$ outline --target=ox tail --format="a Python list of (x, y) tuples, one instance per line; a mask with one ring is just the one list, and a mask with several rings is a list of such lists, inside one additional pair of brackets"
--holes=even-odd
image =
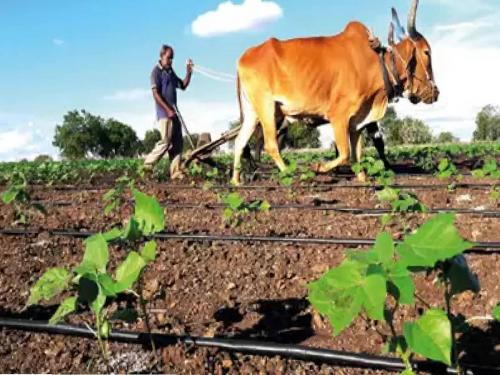
[(237, 85), (237, 95), (239, 108), (240, 114), (240, 126), (242, 126), (244, 121), (244, 114), (242, 105), (241, 90), (241, 82), (240, 77), (238, 72), (236, 81)]

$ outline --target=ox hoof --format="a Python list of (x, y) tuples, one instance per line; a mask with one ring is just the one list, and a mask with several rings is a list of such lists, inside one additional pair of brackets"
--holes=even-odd
[(231, 185), (237, 187), (241, 186), (241, 183), (239, 179), (235, 179), (233, 178), (230, 182)]
[(330, 172), (330, 169), (326, 168), (323, 164), (319, 163), (315, 163), (310, 166), (310, 169), (314, 172), (318, 174), (324, 174)]
[(364, 172), (360, 172), (357, 176), (358, 181), (362, 183), (366, 183), (367, 181), (367, 176), (365, 172), (363, 171)]

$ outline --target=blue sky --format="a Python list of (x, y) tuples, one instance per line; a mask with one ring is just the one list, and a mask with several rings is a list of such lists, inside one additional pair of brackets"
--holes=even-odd
[[(141, 137), (146, 130), (154, 127), (153, 103), (149, 93), (149, 74), (157, 59), (159, 46), (164, 42), (173, 45), (176, 51), (174, 66), (179, 76), (184, 76), (186, 59), (191, 56), (196, 64), (229, 74), (234, 74), (236, 61), (245, 49), (270, 37), (287, 38), (314, 35), (330, 35), (341, 31), (349, 20), (361, 20), (385, 41), (391, 6), (396, 6), (402, 18), (406, 15), (410, 0), (353, 0), (347, 1), (317, 0), (234, 0), (230, 2), (215, 0), (149, 0), (140, 2), (129, 0), (0, 0), (0, 151), (0, 160), (31, 158), (41, 153), (58, 154), (51, 144), (55, 126), (68, 110), (83, 109), (105, 117), (113, 117), (131, 125)], [(428, 37), (434, 49), (436, 77), (443, 93), (441, 100), (434, 106), (399, 104), (395, 107), (401, 113), (421, 118), (430, 124), (435, 131), (451, 130), (464, 139), (468, 139), (473, 131), (475, 114), (482, 105), (500, 103), (496, 90), (500, 85), (500, 75), (496, 74), (500, 61), (500, 2), (496, 0), (421, 0), (418, 21), (419, 29)], [(192, 132), (209, 131), (216, 135), (227, 128), (227, 122), (238, 117), (234, 83), (216, 81), (195, 73), (191, 86), (187, 92), (180, 94), (179, 106)], [(324, 129), (324, 141), (328, 143), (329, 129)]]

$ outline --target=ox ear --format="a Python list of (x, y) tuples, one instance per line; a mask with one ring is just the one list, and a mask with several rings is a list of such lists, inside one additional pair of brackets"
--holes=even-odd
[(398, 14), (395, 8), (392, 8), (392, 22), (395, 26), (395, 32), (397, 37), (399, 41), (401, 41), (405, 38), (406, 32), (404, 28), (401, 25)]
[(393, 46), (395, 44), (394, 41), (394, 23), (392, 22), (391, 21), (389, 27), (388, 40), (388, 44), (389, 46)]

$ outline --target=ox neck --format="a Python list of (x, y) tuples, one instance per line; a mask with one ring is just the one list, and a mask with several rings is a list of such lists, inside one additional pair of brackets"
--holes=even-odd
[(384, 81), (385, 88), (389, 102), (396, 101), (404, 95), (405, 85), (407, 78), (404, 72), (404, 68), (399, 60), (400, 54), (401, 44), (391, 46), (390, 48), (383, 48), (380, 53), (380, 60)]

